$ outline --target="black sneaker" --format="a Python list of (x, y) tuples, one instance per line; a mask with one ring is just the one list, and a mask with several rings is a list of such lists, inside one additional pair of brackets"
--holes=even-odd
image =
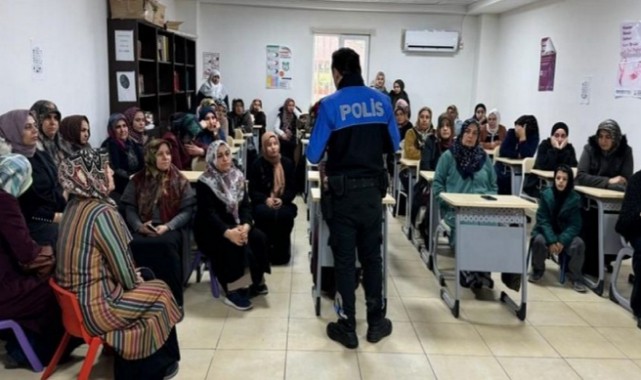
[(179, 368), (179, 363), (176, 361), (167, 368), (163, 377), (163, 380), (168, 380), (173, 378), (178, 374)]
[(528, 282), (532, 283), (536, 283), (540, 281), (543, 276), (544, 272), (545, 271), (533, 270), (533, 272), (529, 275), (528, 280)]
[(256, 285), (252, 284), (249, 288), (249, 298), (253, 298), (259, 295), (267, 295), (268, 293), (268, 288), (266, 284)]
[(225, 304), (234, 308), (238, 310), (243, 311), (249, 310), (253, 307), (251, 303), (246, 295), (239, 291), (229, 291), (224, 301)]
[(340, 319), (336, 322), (331, 322), (327, 325), (326, 332), (329, 338), (335, 341), (340, 343), (347, 348), (354, 349), (358, 347), (358, 338), (354, 328), (349, 326), (346, 321)]
[(392, 323), (388, 318), (383, 318), (378, 322), (374, 324), (370, 324), (368, 327), (367, 334), (366, 338), (368, 342), (372, 343), (376, 343), (385, 337), (390, 335), (392, 332)]

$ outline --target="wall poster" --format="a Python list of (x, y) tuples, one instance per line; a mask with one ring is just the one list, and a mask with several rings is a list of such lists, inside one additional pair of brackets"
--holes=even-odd
[(626, 22), (621, 24), (620, 45), (620, 58), (615, 89), (615, 98), (624, 97), (630, 97), (641, 98), (641, 22)]
[(290, 47), (283, 45), (266, 45), (266, 89), (291, 89), (292, 81), (292, 53)]
[(203, 79), (208, 79), (214, 70), (220, 70), (220, 53), (207, 52), (203, 52)]
[(550, 37), (541, 38), (541, 44), (539, 81), (538, 90), (541, 91), (553, 91), (554, 89), (555, 70), (556, 60), (556, 51), (554, 46)]

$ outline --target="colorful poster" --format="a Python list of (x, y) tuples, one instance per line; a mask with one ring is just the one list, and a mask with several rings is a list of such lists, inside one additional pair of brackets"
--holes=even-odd
[(291, 89), (292, 79), (292, 53), (289, 47), (282, 45), (266, 45), (266, 89)]
[(615, 89), (615, 97), (632, 97), (641, 98), (641, 22), (628, 22), (621, 25), (620, 58)]
[(551, 38), (547, 37), (541, 39), (541, 54), (538, 91), (553, 91), (554, 89), (555, 70), (556, 60), (556, 51), (552, 42)]
[(203, 79), (208, 79), (213, 71), (214, 70), (220, 70), (220, 53), (207, 52), (203, 52)]

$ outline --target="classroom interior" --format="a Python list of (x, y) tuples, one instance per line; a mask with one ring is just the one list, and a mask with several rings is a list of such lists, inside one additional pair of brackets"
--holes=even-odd
[[(312, 101), (313, 33), (369, 34), (368, 83), (378, 70), (386, 73), (388, 90), (395, 79), (403, 79), (414, 110), (429, 105), (436, 115), (456, 103), (462, 119), (472, 115), (474, 103), (482, 102), (501, 111), (501, 123), (509, 128), (522, 113), (536, 115), (544, 138), (554, 122), (563, 121), (570, 127), (569, 139), (579, 151), (602, 119), (617, 119), (636, 156), (641, 158), (641, 133), (635, 113), (639, 99), (614, 96), (620, 57), (620, 28), (622, 22), (638, 20), (633, 16), (641, 13), (641, 3), (635, 0), (470, 0), (424, 1), (164, 0), (167, 19), (185, 21), (180, 30), (196, 37), (196, 73), (202, 73), (202, 52), (219, 52), (221, 77), (232, 98), (262, 99), (269, 126), (286, 97), (294, 99), (304, 110)], [(388, 217), (388, 317), (394, 322), (394, 333), (376, 346), (363, 341), (358, 350), (347, 350), (325, 336), (325, 325), (335, 319), (331, 301), (323, 298), (320, 317), (315, 316), (311, 288), (308, 227), (305, 202), (297, 197), (299, 211), (293, 234), (293, 257), (289, 265), (276, 267), (267, 279), (270, 294), (255, 300), (252, 312), (234, 311), (210, 295), (208, 274), (185, 289), (185, 319), (177, 326), (182, 358), (177, 379), (456, 379), (471, 377), (490, 379), (596, 379), (641, 378), (641, 333), (632, 314), (608, 299), (607, 295), (581, 294), (558, 282), (558, 267), (550, 263), (542, 283), (528, 286), (528, 315), (522, 322), (497, 299), (504, 287), (495, 276), (496, 288), (482, 300), (463, 290), (460, 317), (455, 319), (440, 298), (438, 281), (425, 265), (412, 243), (401, 233), (403, 218)], [(52, 99), (64, 115), (86, 114), (91, 122), (91, 145), (98, 146), (106, 138), (109, 109), (109, 77), (107, 35), (108, 3), (61, 0), (55, 2), (0, 0), (1, 42), (0, 110), (27, 108), (37, 99)], [(406, 53), (401, 50), (402, 30), (439, 29), (459, 31), (461, 38), (460, 50), (453, 54)], [(292, 89), (265, 89), (265, 45), (277, 43), (290, 46), (294, 54)], [(537, 91), (542, 37), (552, 38), (557, 54), (554, 91)], [(51, 379), (74, 379), (81, 368), (84, 347), (77, 350), (73, 362), (60, 366)], [(99, 356), (90, 378), (111, 379), (112, 357)], [(41, 374), (24, 369), (0, 370), (1, 379), (38, 379)], [(42, 47), (44, 74), (32, 75), (31, 46)], [(363, 292), (359, 287), (357, 298), (358, 335), (365, 335)], [(617, 283), (627, 296), (632, 288), (626, 278), (631, 271), (628, 259)], [(581, 101), (582, 82), (590, 86), (588, 105)]]

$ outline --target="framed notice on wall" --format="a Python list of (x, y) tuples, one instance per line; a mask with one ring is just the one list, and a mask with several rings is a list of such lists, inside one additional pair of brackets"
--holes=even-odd
[(266, 45), (266, 89), (291, 89), (292, 81), (292, 51), (288, 46), (282, 45)]
[(626, 22), (621, 25), (620, 36), (620, 58), (615, 89), (615, 97), (630, 97), (641, 98), (641, 22)]

